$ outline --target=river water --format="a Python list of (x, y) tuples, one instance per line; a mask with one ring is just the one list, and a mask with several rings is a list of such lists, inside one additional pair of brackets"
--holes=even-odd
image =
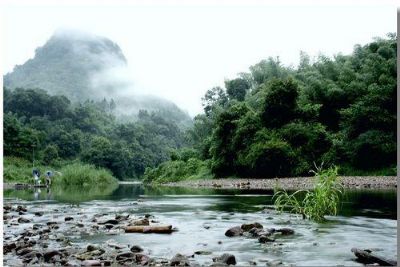
[[(139, 184), (124, 184), (110, 190), (85, 190), (81, 192), (74, 190), (56, 190), (52, 192), (33, 190), (5, 190), (4, 195), (4, 203), (26, 205), (29, 210), (42, 210), (46, 213), (40, 218), (41, 222), (68, 215), (84, 214), (88, 219), (97, 214), (112, 214), (125, 213), (139, 216), (146, 214), (154, 215), (156, 220), (177, 227), (178, 231), (168, 235), (122, 233), (115, 235), (102, 233), (77, 235), (72, 232), (69, 237), (73, 243), (84, 246), (89, 243), (103, 244), (111, 239), (121, 244), (138, 245), (144, 248), (146, 253), (154, 257), (170, 259), (177, 253), (191, 255), (196, 251), (204, 251), (212, 254), (204, 255), (196, 255), (193, 259), (199, 264), (210, 265), (213, 257), (226, 253), (234, 254), (239, 265), (249, 265), (254, 262), (259, 266), (265, 266), (272, 262), (280, 262), (284, 265), (309, 266), (335, 266), (339, 265), (352, 266), (363, 265), (356, 262), (350, 248), (373, 249), (381, 255), (394, 260), (397, 256), (397, 233), (396, 190), (347, 190), (338, 217), (328, 217), (328, 223), (320, 224), (304, 220), (296, 216), (288, 214), (276, 214), (273, 210), (264, 208), (271, 207), (273, 191), (259, 190), (234, 190), (194, 189), (159, 187), (145, 187)], [(266, 228), (290, 227), (296, 231), (294, 235), (277, 238), (275, 242), (263, 244), (258, 243), (257, 239), (253, 239), (242, 236), (229, 238), (223, 235), (228, 228), (250, 222), (259, 222)]]

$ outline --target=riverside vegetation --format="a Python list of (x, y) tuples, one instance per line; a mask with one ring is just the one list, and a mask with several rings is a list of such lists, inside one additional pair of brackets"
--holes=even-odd
[(98, 171), (102, 168), (108, 170), (118, 179), (141, 178), (148, 183), (159, 183), (189, 179), (221, 177), (280, 177), (306, 175), (313, 162), (340, 166), (340, 175), (394, 175), (396, 171), (396, 34), (388, 34), (386, 38), (376, 38), (369, 44), (355, 46), (352, 55), (337, 54), (333, 59), (323, 56), (313, 59), (302, 52), (300, 63), (296, 68), (284, 66), (280, 63), (279, 58), (263, 60), (250, 68), (250, 72), (240, 74), (237, 78), (225, 81), (225, 88), (217, 87), (208, 90), (203, 99), (204, 113), (195, 117), (192, 126), (183, 128), (159, 111), (140, 110), (135, 121), (123, 121), (115, 112), (116, 104), (112, 99), (97, 101), (71, 102), (66, 96), (51, 95), (40, 89), (4, 89), (4, 181), (28, 181), (30, 164), (17, 164), (16, 158), (30, 162), (34, 159), (34, 166), (46, 166), (58, 170), (68, 164), (90, 164), (94, 167), (77, 166)]
[[(315, 172), (314, 170), (315, 178), (315, 182), (312, 190), (299, 190), (290, 194), (284, 190), (277, 189), (274, 195), (275, 200), (274, 204), (277, 210), (282, 212), (288, 210), (294, 213), (301, 214), (304, 219), (307, 218), (318, 222), (322, 222), (326, 220), (324, 216), (329, 215), (335, 215), (337, 214), (341, 196), (344, 190), (337, 175), (339, 169), (335, 168), (330, 168), (326, 170), (319, 169)], [(300, 195), (304, 195), (302, 200)]]
[(313, 61), (305, 53), (301, 53), (300, 65), (296, 68), (282, 66), (278, 58), (270, 58), (250, 67), (250, 73), (241, 73), (238, 78), (225, 81), (225, 88), (217, 87), (208, 90), (203, 99), (204, 113), (194, 118), (194, 126), (187, 132), (192, 150), (189, 157), (186, 150), (180, 150), (167, 162), (154, 169), (148, 168), (144, 174), (145, 181), (156, 183), (168, 181), (176, 181), (196, 177), (281, 177), (306, 175), (314, 162), (340, 166), (340, 175), (396, 175), (396, 71), (397, 47), (395, 34), (388, 34), (388, 38), (377, 38), (372, 42), (363, 46), (356, 45), (351, 55), (338, 54), (332, 59), (321, 55)]

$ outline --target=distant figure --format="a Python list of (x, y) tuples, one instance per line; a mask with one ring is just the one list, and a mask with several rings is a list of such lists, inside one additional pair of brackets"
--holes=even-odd
[(53, 176), (53, 172), (51, 171), (46, 171), (46, 186), (49, 187), (51, 186), (51, 179)]
[(32, 173), (33, 175), (34, 181), (34, 185), (36, 186), (40, 186), (40, 171), (37, 169), (33, 169)]

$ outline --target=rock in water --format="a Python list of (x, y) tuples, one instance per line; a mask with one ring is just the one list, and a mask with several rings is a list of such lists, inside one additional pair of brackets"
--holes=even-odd
[(190, 266), (189, 262), (186, 256), (182, 255), (178, 253), (172, 258), (170, 262), (170, 266)]
[(242, 224), (241, 227), (242, 230), (246, 232), (252, 229), (253, 228), (255, 228), (262, 229), (263, 227), (260, 223), (256, 222), (254, 223), (246, 224)]
[(274, 242), (275, 240), (265, 235), (261, 235), (258, 239), (259, 243), (261, 243)]
[(294, 234), (294, 230), (290, 228), (280, 228), (282, 229), (277, 229), (276, 232), (278, 232), (282, 234), (283, 235), (290, 235)]
[(378, 264), (381, 266), (397, 266), (397, 262), (393, 260), (386, 259), (377, 255), (376, 255), (370, 250), (365, 250), (354, 248), (350, 249), (355, 255), (357, 257), (358, 261), (363, 263), (366, 264)]
[(136, 245), (133, 245), (130, 250), (132, 251), (130, 252), (136, 253), (144, 251), (143, 250), (140, 246)]
[(239, 236), (243, 235), (243, 231), (240, 226), (235, 226), (237, 227), (233, 227), (229, 229), (225, 232), (225, 236), (230, 237)]
[(213, 258), (213, 261), (218, 263), (222, 263), (230, 265), (236, 265), (236, 260), (235, 256), (231, 254), (226, 253), (218, 257)]

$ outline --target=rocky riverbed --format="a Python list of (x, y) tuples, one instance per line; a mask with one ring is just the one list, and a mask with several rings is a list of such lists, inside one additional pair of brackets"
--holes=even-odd
[[(346, 216), (341, 215), (330, 219), (328, 224), (320, 224), (303, 220), (297, 216), (277, 213), (272, 209), (269, 191), (230, 190), (208, 189), (149, 188), (138, 185), (121, 185), (113, 195), (103, 196), (100, 201), (98, 196), (75, 202), (65, 201), (66, 197), (55, 194), (38, 194), (33, 190), (6, 192), (4, 211), (4, 257), (3, 264), (7, 266), (91, 266), (134, 266), (138, 265), (155, 266), (224, 266), (228, 264), (240, 266), (255, 265), (259, 266), (324, 265), (363, 265), (356, 260), (351, 248), (367, 249), (376, 255), (392, 259), (396, 257), (396, 226), (395, 215), (390, 203), (396, 199), (394, 193), (364, 193), (359, 191), (354, 195), (349, 193), (342, 211)], [(147, 232), (149, 227), (171, 225), (171, 230), (166, 234)], [(127, 232), (126, 229), (143, 229), (139, 232)], [(367, 199), (374, 199), (369, 205)]]
[[(287, 190), (308, 189), (312, 188), (313, 185), (314, 177), (297, 177), (293, 178), (257, 179), (233, 178), (209, 179), (199, 180), (188, 180), (164, 184), (166, 186), (200, 188), (213, 188), (232, 189), (236, 188), (243, 189), (267, 189), (271, 190), (278, 186), (283, 189)], [(397, 188), (397, 176), (345, 176), (341, 178), (340, 176), (342, 185), (346, 188), (357, 189), (367, 189), (365, 188), (380, 189)]]

